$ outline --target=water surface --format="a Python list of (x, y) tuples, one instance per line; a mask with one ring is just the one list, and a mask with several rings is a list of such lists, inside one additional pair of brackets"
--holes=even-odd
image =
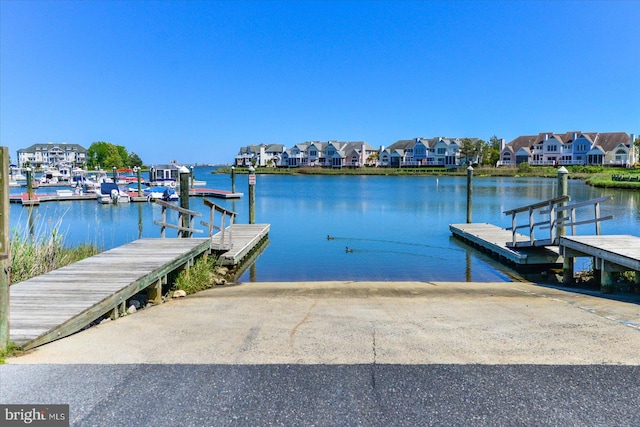
[[(466, 177), (317, 176), (258, 175), (256, 190), (256, 223), (271, 223), (270, 242), (253, 267), (241, 277), (240, 281), (367, 280), (468, 281), (509, 281), (511, 271), (451, 237), (448, 224), (466, 222)], [(143, 237), (159, 237), (160, 230), (152, 221), (160, 220), (161, 208), (153, 203), (139, 203), (114, 206), (87, 201), (75, 202), (45, 203), (33, 209), (34, 227), (39, 235), (45, 235), (56, 225), (70, 244), (89, 242), (106, 249)], [(473, 222), (486, 222), (505, 227), (512, 222), (502, 211), (556, 197), (556, 179), (534, 178), (495, 178), (475, 177), (473, 189)], [(606, 195), (614, 195), (614, 201), (601, 206), (602, 215), (614, 215), (616, 219), (602, 223), (603, 234), (640, 234), (639, 192), (626, 190), (609, 190), (592, 188), (579, 181), (569, 180), (569, 193), (575, 203)], [(219, 205), (238, 212), (240, 224), (248, 222), (248, 181), (246, 175), (236, 175), (236, 191), (246, 193), (240, 200), (213, 200)], [(231, 190), (229, 175), (211, 174), (211, 168), (195, 168), (196, 179), (206, 180), (208, 188)], [(17, 230), (26, 230), (29, 209), (11, 205), (11, 223)], [(190, 208), (206, 213), (200, 198), (190, 198)], [(578, 234), (594, 234), (594, 225), (578, 227)], [(54, 192), (48, 188), (38, 192)]]

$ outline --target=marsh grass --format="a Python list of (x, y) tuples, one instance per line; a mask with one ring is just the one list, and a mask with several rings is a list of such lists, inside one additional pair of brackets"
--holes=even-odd
[[(95, 245), (83, 244), (73, 247), (65, 247), (64, 236), (60, 231), (61, 219), (56, 222), (50, 230), (43, 226), (44, 221), (38, 216), (41, 225), (36, 231), (34, 226), (25, 225), (25, 230), (13, 229), (11, 237), (11, 283), (17, 283), (62, 267), (96, 254), (101, 251)], [(33, 224), (33, 219), (29, 218), (28, 224)]]
[(216, 258), (212, 256), (202, 256), (189, 268), (181, 272), (176, 279), (174, 285), (178, 289), (183, 290), (188, 294), (192, 294), (213, 287), (215, 284), (216, 275), (214, 271), (216, 263)]

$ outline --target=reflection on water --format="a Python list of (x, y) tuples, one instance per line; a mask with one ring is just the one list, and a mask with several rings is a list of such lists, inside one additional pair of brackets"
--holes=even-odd
[[(271, 223), (270, 244), (242, 277), (240, 281), (363, 280), (473, 281), (510, 281), (513, 272), (452, 238), (448, 224), (466, 222), (466, 177), (301, 176), (258, 175), (256, 189), (256, 223)], [(87, 202), (46, 203), (32, 209), (35, 234), (49, 232), (57, 224), (70, 244), (89, 242), (106, 249), (143, 237), (159, 237), (161, 229), (152, 222), (160, 219), (161, 209), (156, 204), (145, 203), (114, 206)], [(524, 179), (475, 177), (474, 181), (473, 222), (487, 222), (504, 227), (510, 226), (510, 219), (502, 211), (555, 197), (557, 189), (556, 179), (530, 178)], [(614, 215), (615, 219), (602, 224), (603, 234), (640, 234), (639, 192), (592, 188), (579, 181), (569, 180), (569, 192), (574, 203), (613, 194), (614, 200), (601, 206), (601, 215)], [(248, 183), (246, 175), (236, 175), (236, 190), (246, 194), (241, 200), (214, 200), (217, 204), (238, 213), (238, 223), (248, 223)], [(231, 181), (228, 175), (209, 174), (210, 168), (195, 168), (196, 180), (207, 180), (207, 187), (230, 191)], [(11, 208), (11, 223), (22, 231), (29, 229), (29, 209), (14, 204)], [(199, 198), (191, 198), (190, 208), (208, 215)], [(594, 225), (578, 226), (578, 234), (593, 234)], [(168, 222), (177, 222), (176, 213), (169, 212)], [(174, 237), (176, 232), (167, 230), (167, 237)], [(354, 250), (346, 253), (345, 246)]]

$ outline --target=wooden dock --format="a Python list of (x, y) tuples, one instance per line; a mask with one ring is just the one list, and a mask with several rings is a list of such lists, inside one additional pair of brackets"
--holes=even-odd
[[(217, 253), (221, 264), (227, 266), (235, 266), (251, 258), (252, 250), (268, 238), (269, 224), (234, 224), (208, 238), (144, 238), (104, 252), (51, 272), (10, 286), (9, 291), (9, 319), (10, 326), (9, 339), (27, 349), (41, 345), (77, 332), (106, 314), (115, 319), (125, 312), (127, 300), (142, 291), (146, 291), (150, 302), (161, 303), (162, 285), (167, 283), (167, 276), (191, 265), (198, 256), (211, 252)], [(221, 241), (224, 234), (225, 242)]]
[(226, 266), (235, 265), (239, 264), (245, 256), (267, 236), (270, 229), (270, 224), (234, 224), (225, 228), (225, 235), (232, 235), (232, 244), (231, 248), (223, 247), (221, 239), (222, 233), (220, 232), (213, 236), (211, 246), (215, 252), (217, 248), (222, 248), (218, 251), (219, 255), (219, 263)]
[[(518, 270), (526, 270), (532, 267), (539, 269), (544, 268), (560, 267), (563, 263), (557, 247), (537, 247), (517, 248), (507, 246), (507, 242), (513, 242), (514, 236), (511, 231), (488, 223), (473, 223), (471, 224), (452, 224), (448, 227), (454, 236), (489, 254), (500, 261), (512, 265)], [(529, 237), (516, 232), (515, 237), (516, 241), (529, 242)]]
[(223, 199), (235, 199), (243, 197), (243, 193), (225, 191), (221, 190), (202, 188), (191, 188), (189, 191), (189, 195), (193, 197), (195, 196), (200, 197), (213, 197)]
[(124, 313), (126, 300), (147, 288), (151, 301), (159, 302), (161, 287), (169, 274), (191, 264), (196, 257), (210, 250), (210, 239), (157, 239), (144, 238), (107, 251), (43, 275), (10, 286), (10, 340), (22, 345), (27, 349), (73, 334), (108, 313)]
[(573, 258), (580, 257), (592, 257), (594, 261), (594, 270), (599, 271), (601, 276), (601, 291), (610, 292), (613, 284), (613, 272), (636, 271), (636, 284), (640, 284), (640, 237), (629, 235), (592, 235), (590, 236), (580, 236), (560, 237), (559, 248), (565, 260), (564, 265), (564, 281), (567, 285), (573, 281)]

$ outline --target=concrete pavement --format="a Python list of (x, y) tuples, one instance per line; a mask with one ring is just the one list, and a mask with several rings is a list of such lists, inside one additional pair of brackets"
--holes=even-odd
[(581, 365), (601, 364), (640, 365), (640, 305), (622, 302), (523, 283), (331, 282), (279, 283), (252, 283), (216, 288), (150, 308), (43, 346), (19, 357), (7, 359), (8, 364), (121, 364), (362, 364), (514, 364)]

